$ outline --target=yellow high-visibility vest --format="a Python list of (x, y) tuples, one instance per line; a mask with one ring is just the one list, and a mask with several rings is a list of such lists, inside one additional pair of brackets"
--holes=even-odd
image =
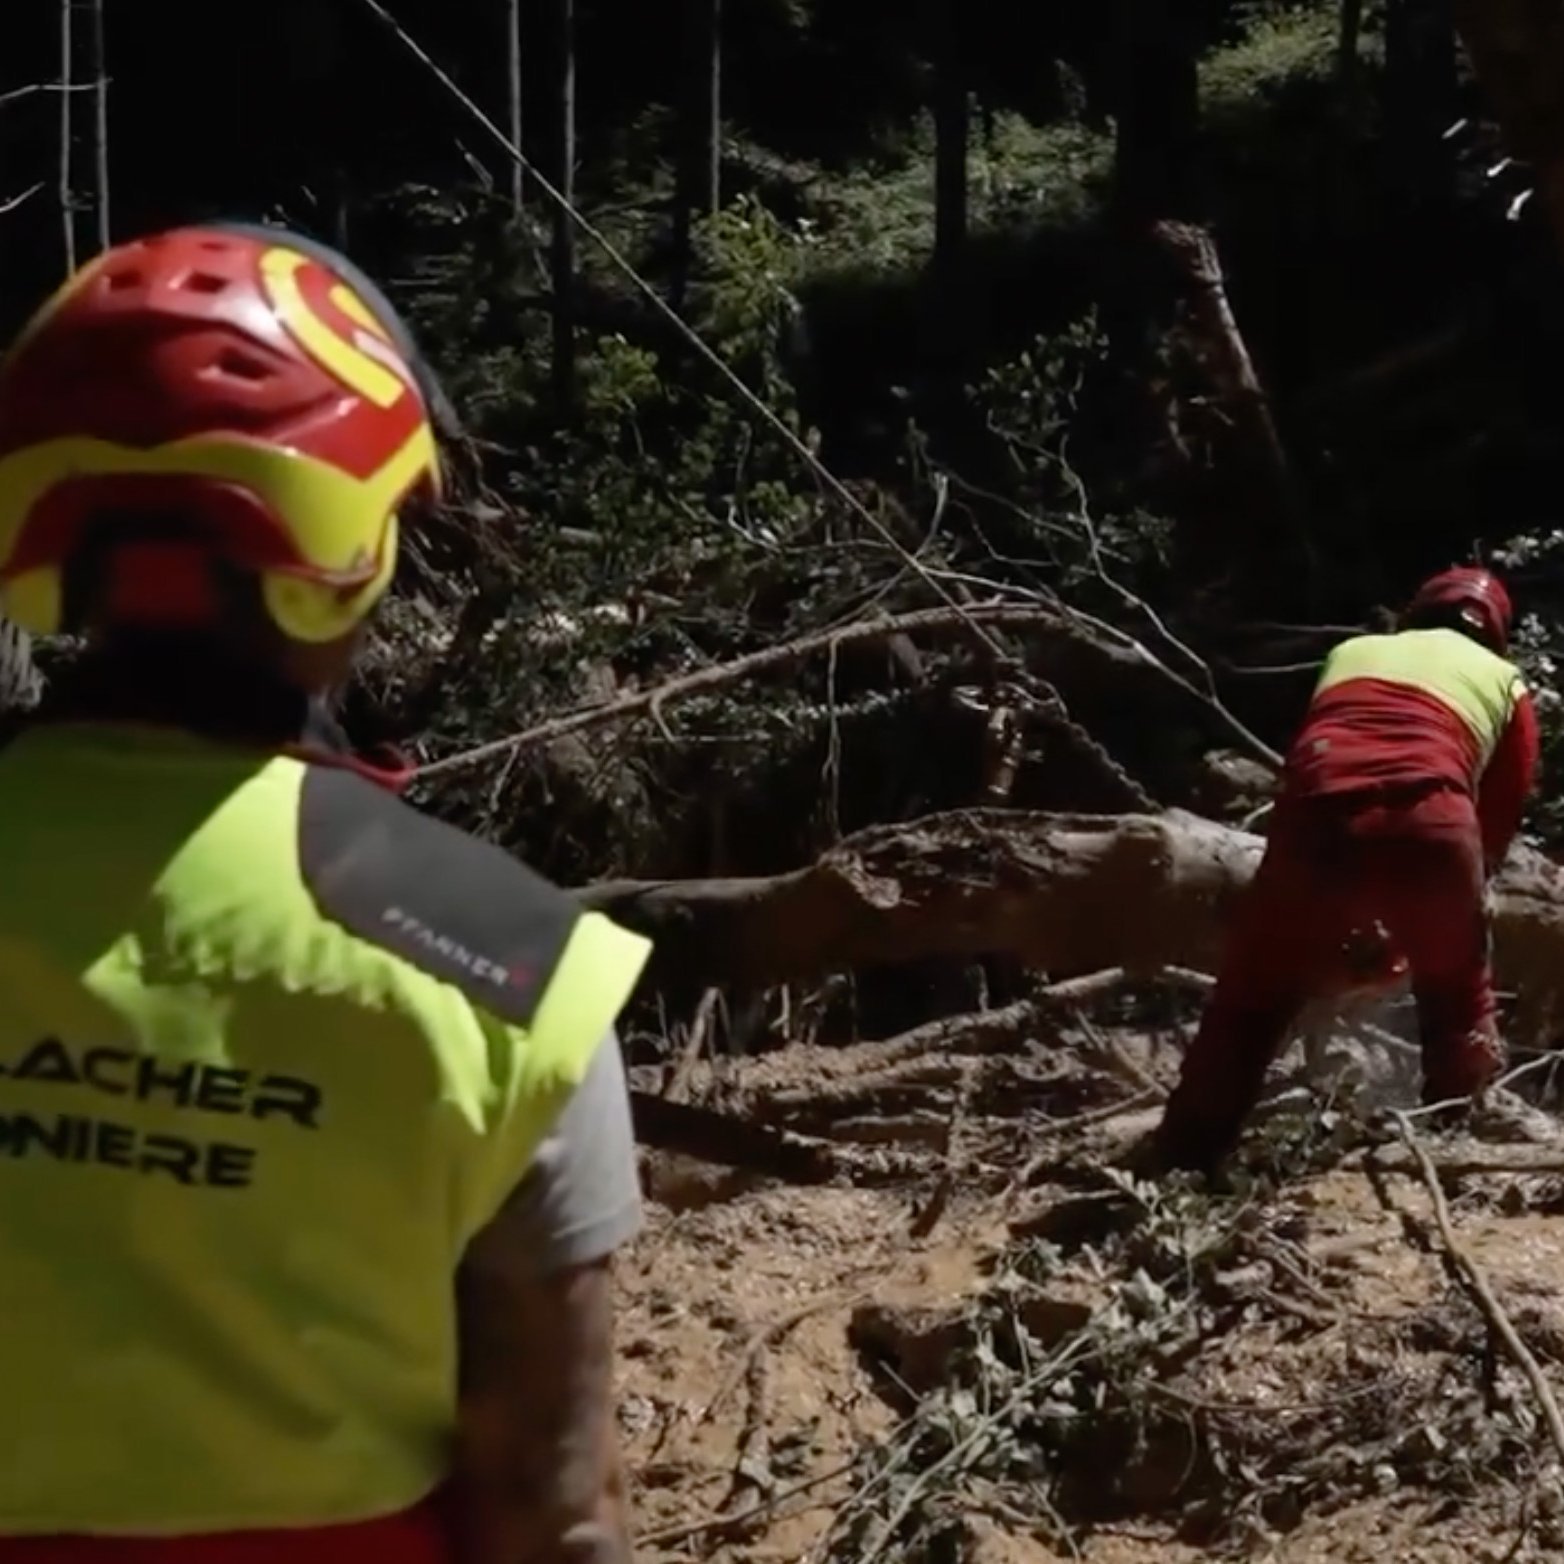
[(167, 731), (66, 727), (33, 729), (0, 756), (0, 1533), (168, 1534), (319, 1525), (380, 1517), (416, 1504), (446, 1476), (455, 1426), (457, 1347), (452, 1277), (469, 1238), (494, 1216), (612, 1025), (649, 948), (500, 853), (413, 811), (353, 772), (219, 749)]
[(1526, 688), (1517, 666), (1455, 629), (1430, 629), (1352, 638), (1338, 645), (1329, 655), (1315, 692), (1317, 696), (1352, 679), (1370, 679), (1399, 684), (1436, 698), (1456, 714), (1472, 734), (1477, 746), (1479, 776), (1490, 760)]

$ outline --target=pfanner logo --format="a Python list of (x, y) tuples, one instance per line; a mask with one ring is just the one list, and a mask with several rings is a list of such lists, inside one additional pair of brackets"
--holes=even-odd
[(455, 939), (437, 931), (415, 915), (400, 907), (393, 906), (386, 909), (382, 915), (383, 921), (407, 937), (421, 948), (454, 964), (473, 977), (498, 987), (522, 987), (531, 980), (531, 969), (509, 967), (476, 953)]

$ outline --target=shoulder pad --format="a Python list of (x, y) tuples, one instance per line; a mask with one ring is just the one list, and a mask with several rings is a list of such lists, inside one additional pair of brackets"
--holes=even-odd
[(299, 808), (299, 857), (303, 879), (322, 913), (356, 935), (462, 990), (473, 1002), (511, 1024), (528, 1026), (581, 912), (574, 899), (509, 854), (422, 813), (353, 771), (329, 766), (306, 767)]

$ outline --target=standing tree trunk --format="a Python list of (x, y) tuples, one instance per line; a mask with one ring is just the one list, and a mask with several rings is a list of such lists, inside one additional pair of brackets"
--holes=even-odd
[[(509, 138), (517, 155), (523, 151), (523, 89), (522, 66), (522, 0), (508, 0), (508, 27), (507, 31)], [(511, 159), (510, 191), (513, 216), (520, 221), (524, 211), (525, 192), (524, 169), (520, 157), (516, 156)]]
[(556, 404), (562, 411), (574, 405), (576, 376), (574, 319), (576, 266), (576, 235), (572, 212), (575, 196), (575, 71), (574, 0), (556, 0), (554, 77), (556, 93), (554, 137), (555, 151), (554, 183), (562, 199), (554, 214), (551, 262), (553, 301), (553, 378)]
[(1338, 51), (1338, 77), (1343, 88), (1348, 94), (1356, 90), (1359, 74), (1359, 54), (1363, 16), (1363, 0), (1341, 0)]
[(1121, 71), (1115, 109), (1117, 121), (1113, 196), (1122, 225), (1141, 231), (1150, 223), (1161, 219), (1196, 220), (1203, 216), (1198, 161), (1200, 114), (1198, 63), (1198, 7), (1194, 0), (1119, 0)]
[(695, 56), (692, 84), (691, 122), (692, 130), (689, 164), (692, 204), (700, 216), (710, 216), (719, 209), (721, 195), (722, 109), (722, 0), (695, 0), (697, 23), (694, 40)]
[(111, 246), (111, 208), (108, 99), (110, 81), (107, 62), (105, 28), (105, 0), (92, 0), (92, 35), (94, 84), (94, 132), (97, 238), (99, 252), (106, 250)]
[(678, 160), (676, 202), (676, 252), (673, 291), (675, 303), (682, 305), (694, 264), (694, 232), (697, 221), (719, 211), (721, 198), (722, 100), (722, 0), (685, 0), (686, 40), (680, 156)]
[[(940, 45), (934, 69), (935, 177), (935, 272), (942, 285), (958, 288), (968, 232), (970, 111), (969, 84), (962, 17), (966, 0), (943, 0)], [(955, 304), (954, 296), (944, 301), (947, 306)]]
[(934, 124), (934, 245), (925, 304), (926, 331), (934, 372), (933, 391), (945, 413), (935, 412), (934, 417), (959, 417), (968, 346), (974, 334), (968, 329), (975, 306), (967, 274), (970, 196), (969, 161), (972, 129), (970, 56), (967, 49), (966, 0), (932, 0), (929, 35), (931, 108)]
[(1198, 225), (1164, 222), (1153, 225), (1154, 240), (1172, 264), (1180, 281), (1187, 330), (1198, 340), (1218, 402), (1240, 440), (1236, 454), (1257, 496), (1276, 511), (1276, 518), (1297, 543), (1307, 547), (1307, 522), (1301, 498), (1267, 397), (1231, 305), (1215, 240), (1209, 230)]
[(1536, 172), (1539, 200), (1543, 201), (1560, 246), (1564, 250), (1564, 84), (1564, 8), (1555, 0), (1456, 0), (1456, 21), (1484, 89), (1493, 104), (1512, 155), (1533, 165)]
[(1450, 165), (1441, 138), (1460, 110), (1455, 25), (1451, 0), (1387, 0), (1385, 19), (1385, 134), (1395, 182), (1410, 206), (1439, 201), (1452, 190)]
[[(1134, 416), (1147, 420), (1146, 436), (1166, 451), (1170, 476), (1183, 493), (1177, 541), (1183, 564), (1202, 579), (1235, 576), (1278, 592), (1283, 602), (1311, 580), (1315, 562), (1308, 540), (1304, 510), (1265, 392), (1227, 295), (1217, 244), (1206, 226), (1200, 147), (1200, 0), (1119, 0), (1121, 74), (1118, 81), (1114, 209), (1125, 273), (1106, 313), (1115, 364)], [(1191, 459), (1183, 427), (1189, 408), (1204, 404), (1216, 409), (1218, 417), (1204, 419), (1219, 460), (1209, 466)]]
[(59, 47), (60, 51), (58, 191), (65, 265), (68, 273), (76, 271), (77, 259), (75, 236), (72, 146), (73, 123), (72, 104), (74, 86), (72, 50), (73, 38), (72, 0), (59, 0)]

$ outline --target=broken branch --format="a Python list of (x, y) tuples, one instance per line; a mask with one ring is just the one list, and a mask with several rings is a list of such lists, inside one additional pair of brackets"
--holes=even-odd
[(1235, 720), (1219, 702), (1159, 660), (1133, 636), (1059, 603), (993, 603), (960, 607), (931, 609), (849, 624), (805, 636), (681, 675), (655, 686), (555, 717), (508, 737), (480, 745), (425, 763), (415, 773), (421, 781), (546, 744), (580, 731), (643, 716), (658, 718), (668, 703), (717, 690), (760, 674), (777, 672), (822, 653), (834, 653), (845, 646), (883, 641), (919, 633), (957, 633), (973, 627), (1048, 632), (1058, 653), (1081, 653), (1130, 677), (1149, 674), (1188, 695), (1231, 729), (1236, 739), (1269, 763), (1277, 763), (1277, 754)]
[(1510, 1317), (1496, 1297), (1482, 1269), (1456, 1238), (1450, 1212), (1439, 1177), (1429, 1153), (1404, 1116), (1396, 1115), (1398, 1132), (1416, 1164), (1431, 1200), (1437, 1232), (1448, 1261), (1531, 1388), (1558, 1456), (1564, 1461), (1564, 1417), (1540, 1364), (1521, 1338)]

